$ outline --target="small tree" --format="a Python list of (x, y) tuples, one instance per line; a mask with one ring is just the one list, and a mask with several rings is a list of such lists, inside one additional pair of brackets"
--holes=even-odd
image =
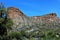
[(1, 35), (7, 34), (7, 30), (10, 29), (13, 24), (12, 20), (9, 18), (7, 18), (7, 11), (3, 4), (1, 2), (0, 7), (0, 31), (1, 29), (0, 34)]

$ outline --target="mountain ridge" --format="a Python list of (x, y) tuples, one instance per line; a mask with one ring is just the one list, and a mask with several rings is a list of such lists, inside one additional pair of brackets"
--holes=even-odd
[[(50, 23), (52, 25), (51, 23), (53, 22), (54, 25), (52, 26), (54, 27), (52, 28), (56, 27), (56, 24), (57, 26), (59, 22), (60, 24), (60, 20), (57, 16), (56, 13), (52, 13), (41, 16), (37, 16), (29, 17), (23, 14), (23, 12), (22, 12), (18, 9), (13, 7), (9, 7), (8, 10), (8, 17), (12, 19), (14, 24), (13, 27), (17, 29), (13, 29), (13, 30), (20, 29), (26, 26), (29, 26), (27, 27), (32, 26), (33, 27), (39, 25), (39, 26), (42, 25), (44, 26), (45, 24), (46, 27), (46, 28), (49, 28), (51, 27), (52, 29), (51, 25), (50, 27)], [(44, 29), (45, 27), (41, 27)]]

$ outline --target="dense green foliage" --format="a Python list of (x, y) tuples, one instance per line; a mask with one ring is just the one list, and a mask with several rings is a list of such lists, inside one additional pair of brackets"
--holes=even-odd
[[(37, 34), (36, 31), (32, 32), (29, 33), (24, 30), (22, 30), (18, 32), (11, 31), (8, 35), (4, 36), (1, 37), (0, 35), (0, 39), (3, 40), (3, 39), (6, 40), (60, 40), (60, 36), (59, 32), (56, 32), (60, 29), (55, 30), (51, 29), (43, 29), (40, 31), (39, 29)], [(53, 30), (53, 31), (52, 32), (52, 30)]]
[[(60, 40), (60, 36), (59, 32), (55, 32), (59, 29), (55, 30), (51, 29), (50, 30), (48, 29), (44, 29), (40, 31), (39, 29), (37, 34), (36, 31), (32, 32), (29, 33), (22, 30), (23, 31), (17, 32), (13, 32), (9, 35), (13, 38), (15, 38), (21, 40), (19, 39), (24, 40), (22, 39), (26, 40)], [(53, 31), (52, 32), (52, 30), (53, 30)], [(22, 32), (23, 32), (23, 33), (22, 34)], [(36, 38), (37, 38), (38, 39), (36, 39)]]

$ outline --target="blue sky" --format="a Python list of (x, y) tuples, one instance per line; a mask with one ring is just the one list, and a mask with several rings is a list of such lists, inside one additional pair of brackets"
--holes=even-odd
[(45, 14), (52, 13), (52, 12), (57, 14), (58, 17), (60, 17), (60, 0), (0, 0), (0, 2), (2, 2), (5, 6), (6, 7), (15, 7), (22, 11), (25, 15), (30, 16), (40, 16)]

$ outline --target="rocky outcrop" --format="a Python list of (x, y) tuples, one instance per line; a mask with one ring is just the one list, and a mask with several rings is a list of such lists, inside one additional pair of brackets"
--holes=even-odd
[(33, 22), (41, 22), (39, 23), (44, 22), (46, 24), (48, 24), (54, 21), (58, 21), (57, 15), (54, 13), (49, 13), (51, 14), (47, 14), (42, 16), (34, 16), (31, 18), (35, 21)]
[(19, 28), (23, 27), (27, 25), (32, 25), (31, 20), (30, 21), (29, 17), (26, 16), (20, 11), (16, 8), (12, 7), (9, 7), (8, 10), (8, 17), (12, 19), (14, 24), (13, 27), (15, 28)]

